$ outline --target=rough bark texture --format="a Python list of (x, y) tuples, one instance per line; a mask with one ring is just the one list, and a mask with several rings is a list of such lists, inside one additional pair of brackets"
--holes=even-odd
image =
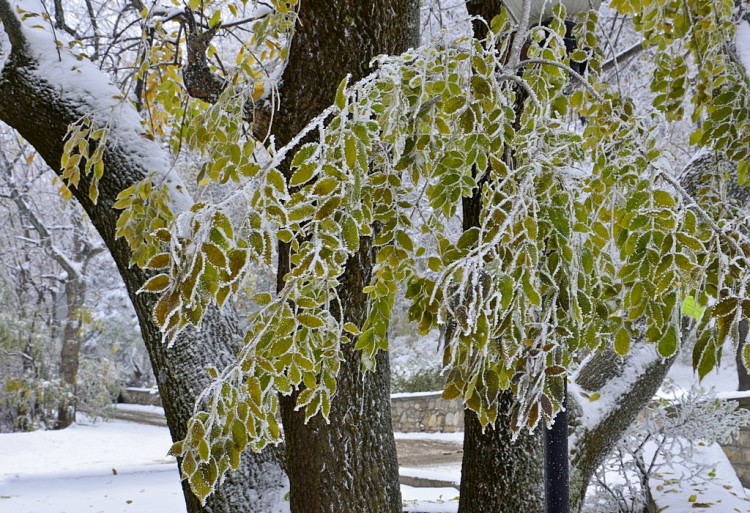
[(483, 432), (476, 414), (466, 409), (461, 483), (458, 513), (539, 512), (543, 510), (543, 451), (541, 431), (537, 429), (534, 434), (522, 433), (516, 440), (512, 441), (510, 410), (514, 400), (511, 392), (501, 393), (499, 400), (499, 416), (494, 426), (488, 426)]
[[(235, 316), (231, 309), (221, 313), (215, 310), (208, 313), (201, 332), (188, 331), (170, 348), (161, 342), (161, 334), (151, 318), (152, 295), (138, 295), (137, 291), (149, 276), (142, 271), (129, 265), (130, 251), (125, 240), (115, 238), (115, 225), (119, 213), (111, 208), (118, 193), (145, 177), (149, 170), (138, 167), (129, 156), (140, 149), (122, 146), (116, 139), (108, 147), (104, 154), (105, 175), (99, 184), (99, 200), (97, 204), (92, 203), (87, 194), (89, 183), (83, 172), (80, 186), (73, 191), (112, 254), (134, 306), (157, 380), (172, 438), (178, 440), (184, 437), (187, 419), (191, 416), (196, 395), (208, 384), (205, 369), (209, 365), (222, 368), (232, 361), (240, 340)], [(14, 14), (9, 4), (3, 0), (0, 4), (0, 16), (14, 48), (0, 75), (0, 119), (17, 130), (37, 151), (52, 169), (58, 170), (68, 125), (87, 113), (84, 106), (74, 100), (75, 95), (64, 96), (65, 92), (44, 81), (31, 58), (24, 53), (24, 41)], [(227, 478), (203, 508), (185, 485), (184, 489), (189, 512), (268, 511), (279, 495), (284, 493), (285, 482), (278, 482), (280, 463), (278, 451), (270, 450), (260, 455), (246, 455), (240, 470)]]
[[(339, 372), (337, 393), (333, 401), (329, 424), (318, 416), (305, 425), (303, 412), (294, 412), (295, 396), (281, 398), (282, 417), (288, 454), (287, 466), (290, 482), (290, 501), (294, 513), (352, 512), (393, 513), (402, 511), (395, 444), (392, 433), (390, 409), (390, 373), (387, 355), (378, 356), (376, 371), (366, 374), (362, 373), (359, 355), (348, 342), (343, 348), (345, 360)], [(350, 72), (353, 81), (367, 75), (371, 58), (383, 53), (399, 54), (418, 43), (418, 0), (381, 0), (370, 2), (358, 0), (308, 0), (301, 3), (299, 19), (281, 89), (282, 103), (272, 130), (279, 145), (286, 144), (311, 119), (332, 103), (339, 83)], [(364, 238), (358, 253), (349, 259), (339, 291), (344, 319), (360, 326), (367, 313), (367, 298), (361, 291), (370, 279), (373, 256), (370, 241)], [(281, 244), (279, 260), (279, 281), (288, 270), (288, 246)]]
[(750, 390), (750, 373), (745, 366), (742, 356), (745, 344), (748, 343), (748, 320), (741, 320), (739, 327), (739, 340), (735, 355), (738, 374), (738, 391), (745, 391)]

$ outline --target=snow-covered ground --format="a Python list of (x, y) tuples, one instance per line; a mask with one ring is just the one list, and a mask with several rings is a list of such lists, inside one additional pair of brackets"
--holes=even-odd
[[(77, 424), (63, 431), (44, 431), (0, 435), (0, 513), (120, 513), (149, 513), (185, 511), (175, 459), (165, 455), (171, 443), (167, 428), (116, 420), (94, 423), (81, 416)], [(699, 447), (695, 455), (706, 465), (706, 473), (693, 480), (679, 461), (675, 461), (651, 485), (658, 503), (668, 513), (703, 511), (750, 512), (750, 504), (740, 483), (719, 446)], [(458, 491), (454, 488), (420, 488), (401, 486), (406, 512), (454, 513), (457, 509)], [(429, 468), (401, 468), (402, 475), (455, 483), (460, 483), (460, 465)], [(733, 359), (727, 356), (722, 363), (720, 372), (709, 375), (702, 385), (720, 392), (736, 389), (737, 382)], [(462, 443), (462, 433), (396, 433), (397, 439), (418, 439)], [(686, 362), (676, 362), (670, 377), (684, 389), (697, 380)], [(132, 408), (155, 413), (159, 408), (145, 406)]]
[[(116, 420), (93, 423), (80, 416), (77, 424), (63, 431), (43, 431), (0, 435), (0, 513), (157, 513), (185, 511), (175, 459), (165, 454), (172, 443), (167, 428)], [(456, 512), (458, 491), (454, 488), (418, 488), (402, 485), (405, 511), (439, 513)]]

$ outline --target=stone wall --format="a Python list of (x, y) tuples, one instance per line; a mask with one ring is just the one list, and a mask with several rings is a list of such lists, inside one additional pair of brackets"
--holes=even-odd
[[(740, 429), (739, 436), (731, 442), (722, 446), (724, 451), (734, 468), (742, 484), (746, 488), (750, 488), (750, 425)], [(750, 398), (746, 397), (736, 399), (739, 408), (750, 409)]]
[(459, 399), (446, 400), (441, 398), (441, 392), (422, 392), (424, 393), (396, 394), (391, 395), (393, 429), (397, 432), (462, 432), (464, 428), (464, 411)]
[(120, 389), (120, 394), (118, 398), (119, 403), (162, 406), (162, 404), (158, 390), (157, 388), (126, 387)]

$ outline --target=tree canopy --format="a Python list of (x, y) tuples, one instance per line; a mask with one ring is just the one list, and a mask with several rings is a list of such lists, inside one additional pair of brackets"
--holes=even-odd
[[(201, 328), (206, 313), (244, 292), (243, 280), (253, 267), (274, 262), (278, 240), (287, 244), (292, 266), (278, 291), (258, 291), (238, 359), (223, 369), (211, 369), (212, 383), (199, 397), (185, 437), (171, 449), (183, 458), (182, 473), (203, 501), (230, 468), (236, 468), (247, 445), (256, 451), (281, 439), (276, 418), (280, 396), (298, 391), (297, 406), (307, 417), (329, 414), (342, 361), (342, 344), (354, 344), (366, 368), (373, 368), (377, 353), (388, 349), (388, 327), (398, 287), (405, 283), (410, 316), (422, 333), (442, 325), (447, 397), (461, 397), (486, 426), (497, 419), (499, 391), (514, 393), (513, 430), (533, 429), (542, 421), (550, 424), (562, 406), (564, 383), (573, 363), (588, 353), (608, 348), (625, 356), (637, 338), (654, 344), (661, 358), (670, 358), (680, 349), (684, 321), (695, 324), (694, 366), (702, 376), (714, 369), (725, 341), (735, 339), (740, 319), (750, 316), (747, 294), (749, 245), (745, 234), (686, 192), (676, 179), (672, 160), (632, 101), (604, 79), (606, 37), (598, 30), (596, 9), (575, 15), (576, 49), (566, 51), (565, 2), (556, 5), (544, 26), (531, 24), (530, 3), (512, 17), (504, 8), (490, 22), (484, 39), (464, 37), (377, 58), (368, 77), (340, 82), (333, 103), (281, 146), (268, 134), (277, 108), (276, 85), (293, 38), (298, 1), (259, 3), (190, 0), (184, 8), (143, 8), (143, 32), (133, 81), (145, 90), (146, 133), (175, 152), (187, 149), (200, 155), (199, 184), (228, 186), (225, 198), (193, 204), (179, 201), (179, 185), (162, 162), (148, 178), (121, 192), (114, 207), (122, 210), (116, 229), (132, 248), (132, 263), (156, 272), (140, 291), (159, 295), (152, 314), (167, 343), (188, 327)], [(733, 46), (740, 9), (730, 0), (662, 0), (646, 2), (612, 0), (611, 7), (632, 18), (646, 45), (659, 48), (652, 84), (655, 108), (670, 121), (684, 117), (687, 96), (696, 128), (690, 141), (720, 162), (730, 161), (741, 184), (748, 182), (750, 82)], [(117, 110), (130, 99), (116, 93), (70, 126), (61, 164), (69, 187), (77, 186), (81, 170), (92, 178), (89, 199), (98, 201), (97, 181), (106, 173), (102, 155), (119, 125), (135, 122)], [(335, 307), (343, 301), (339, 289), (347, 260), (359, 250), (364, 236), (377, 248), (366, 319), (360, 326), (344, 320)], [(211, 43), (221, 28), (249, 24), (249, 37), (232, 49), (233, 66), (209, 65), (207, 59), (228, 50)], [(17, 30), (31, 43), (49, 31), (36, 20), (43, 10), (21, 10)], [(463, 230), (456, 221), (464, 198), (481, 197), (480, 224)], [(701, 193), (721, 196), (724, 168), (715, 164)], [(61, 42), (59, 66), (84, 66), (75, 60)], [(688, 300), (704, 309), (700, 317), (683, 306)], [(181, 76), (176, 62), (183, 52), (189, 61)], [(570, 64), (585, 62), (588, 69), (582, 77)]]

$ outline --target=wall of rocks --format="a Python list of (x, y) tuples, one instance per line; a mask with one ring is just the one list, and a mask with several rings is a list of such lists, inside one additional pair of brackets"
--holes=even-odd
[[(731, 442), (722, 446), (725, 453), (732, 464), (742, 484), (745, 488), (750, 488), (750, 426), (746, 426), (740, 430), (739, 436)], [(738, 403), (739, 408), (750, 409), (750, 398), (746, 397), (735, 399)]]
[(423, 392), (425, 393), (395, 394), (391, 395), (393, 429), (397, 432), (428, 432), (432, 433), (443, 432), (448, 433), (464, 431), (464, 409), (459, 399), (446, 400), (441, 398), (441, 392)]

